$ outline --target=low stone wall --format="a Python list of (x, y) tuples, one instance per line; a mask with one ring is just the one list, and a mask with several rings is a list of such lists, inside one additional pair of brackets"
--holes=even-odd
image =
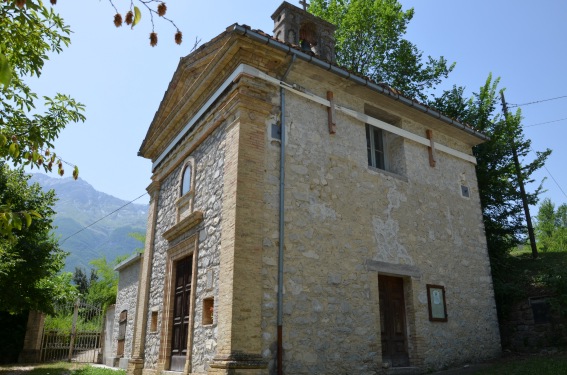
[(503, 348), (516, 352), (538, 352), (545, 348), (563, 346), (567, 344), (567, 319), (563, 318), (552, 310), (548, 300), (547, 306), (541, 306), (546, 304), (546, 303), (540, 300), (534, 308), (534, 301), (527, 298), (522, 301), (515, 304), (508, 315), (501, 323), (501, 330), (502, 344)]

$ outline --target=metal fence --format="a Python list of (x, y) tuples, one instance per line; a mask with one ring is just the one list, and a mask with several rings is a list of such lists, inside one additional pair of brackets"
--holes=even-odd
[(71, 304), (57, 306), (55, 314), (46, 317), (44, 332), (42, 339), (40, 362), (62, 361), (92, 363), (100, 362), (100, 357), (102, 354), (102, 347), (103, 311), (101, 306), (94, 306), (82, 301), (78, 300)]

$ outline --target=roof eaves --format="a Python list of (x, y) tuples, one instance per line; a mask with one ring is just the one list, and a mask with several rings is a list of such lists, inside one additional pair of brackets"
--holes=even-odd
[(280, 50), (288, 54), (292, 54), (305, 61), (358, 84), (369, 88), (384, 95), (388, 96), (410, 107), (412, 107), (428, 115), (455, 127), (484, 141), (490, 140), (488, 136), (476, 130), (472, 127), (447, 116), (432, 108), (413, 99), (404, 96), (393, 88), (383, 83), (375, 83), (370, 78), (361, 76), (347, 69), (315, 56), (313, 53), (307, 53), (302, 51), (299, 46), (283, 42), (260, 30), (252, 30), (249, 26), (245, 25), (234, 24), (225, 29), (244, 36), (249, 37), (256, 41), (270, 46)]
[(138, 261), (142, 258), (143, 254), (144, 253), (136, 253), (126, 259), (114, 267), (115, 272), (116, 271), (120, 271), (130, 265)]

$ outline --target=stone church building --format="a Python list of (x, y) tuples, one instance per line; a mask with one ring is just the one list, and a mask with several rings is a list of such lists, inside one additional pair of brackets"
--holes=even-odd
[(273, 36), (237, 23), (181, 60), (138, 153), (152, 162), (152, 182), (148, 188), (151, 198), (145, 251), (141, 264), (131, 357), (128, 366), (129, 374), (273, 374), (372, 374), (397, 370), (415, 373), (499, 356), (500, 340), (472, 148), (487, 139), (484, 135), (391, 89), (334, 65), (334, 26), (285, 1), (272, 15), (275, 25)]

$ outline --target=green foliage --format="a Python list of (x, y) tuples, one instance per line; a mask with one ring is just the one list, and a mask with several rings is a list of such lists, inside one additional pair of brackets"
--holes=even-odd
[(109, 264), (106, 259), (103, 257), (91, 261), (90, 263), (95, 267), (95, 271), (98, 279), (90, 285), (88, 293), (86, 297), (88, 302), (94, 304), (100, 304), (106, 307), (116, 302), (116, 300), (118, 281), (118, 277), (117, 272), (113, 269), (113, 264)]
[(136, 26), (139, 22), (141, 19), (141, 12), (138, 7), (134, 7), (134, 19), (133, 17), (132, 27)]
[(75, 267), (75, 271), (73, 275), (73, 283), (77, 288), (80, 294), (84, 296), (88, 294), (89, 287), (98, 279), (97, 272), (93, 269), (91, 269), (90, 279), (87, 279), (86, 273), (84, 269), (80, 267)]
[[(17, 1), (0, 1), (0, 88), (0, 161), (10, 161), (14, 166), (24, 165), (51, 171), (56, 167), (60, 175), (64, 175), (63, 162), (52, 152), (54, 141), (68, 123), (84, 121), (84, 106), (67, 95), (57, 93), (51, 97), (44, 97), (42, 105), (45, 109), (45, 113), (39, 113), (35, 108), (39, 100), (37, 95), (26, 82), (26, 77), (39, 76), (50, 52), (59, 53), (70, 41), (69, 37), (70, 31), (59, 15), (39, 1), (28, 0), (24, 6), (20, 7)], [(33, 216), (37, 216), (35, 212), (14, 212), (9, 205), (2, 205), (0, 209), (0, 232), (5, 235), (13, 229), (21, 229), (28, 226)], [(78, 178), (78, 168), (74, 167), (73, 176)]]
[(66, 253), (61, 250), (57, 242), (50, 234), (54, 212), (52, 208), (55, 201), (54, 192), (44, 193), (38, 184), (30, 185), (26, 181), (30, 178), (21, 170), (10, 170), (6, 165), (0, 165), (0, 204), (10, 206), (15, 212), (26, 211), (36, 211), (41, 218), (36, 219), (24, 230), (15, 229), (9, 236), (0, 235), (0, 300), (0, 310), (15, 313), (33, 309), (48, 312), (52, 310), (53, 303), (61, 300), (72, 299), (76, 292), (75, 288), (70, 285), (71, 274), (59, 273), (63, 266)]
[(114, 267), (124, 260), (128, 258), (128, 254), (117, 257), (112, 263), (108, 263), (105, 257), (94, 259), (89, 263), (94, 266), (93, 270), (96, 277), (93, 281), (92, 276), (86, 296), (86, 301), (91, 304), (103, 306), (105, 310), (110, 305), (116, 302), (118, 283), (118, 274), (114, 269)]
[(132, 232), (128, 234), (131, 238), (138, 240), (141, 244), (143, 246), (135, 249), (135, 253), (140, 254), (141, 254), (144, 252), (144, 248), (146, 237), (144, 233), (136, 232)]
[(560, 205), (556, 210), (554, 204), (547, 198), (541, 202), (537, 216), (537, 222), (535, 226), (535, 230), (538, 246), (543, 252), (552, 251), (567, 251), (567, 204)]
[(403, 11), (397, 0), (312, 0), (309, 8), (310, 12), (337, 26), (337, 30), (335, 34), (337, 63), (362, 75), (367, 76), (377, 82), (385, 83), (408, 96), (426, 100), (425, 91), (440, 83), (452, 70), (455, 64), (448, 65), (443, 57), (436, 59), (429, 56), (425, 60), (421, 51), (409, 41), (403, 38), (409, 22), (413, 18), (414, 12), (413, 8)]
[(556, 357), (548, 357), (528, 358), (513, 360), (509, 360), (481, 370), (472, 374), (485, 375), (499, 375), (503, 374), (526, 375), (548, 375), (567, 374), (567, 359), (563, 356), (558, 356)]
[(551, 291), (550, 301), (553, 309), (564, 317), (567, 317), (567, 268), (557, 269), (554, 267), (549, 267), (543, 275), (541, 279), (542, 283)]
[[(73, 315), (73, 311), (71, 310), (66, 312), (53, 315), (47, 315), (44, 322), (44, 331), (59, 331), (70, 332), (72, 328)], [(76, 331), (88, 331), (95, 332), (100, 330), (100, 324), (99, 319), (89, 319), (79, 314), (76, 323)]]
[(6, 56), (2, 54), (0, 54), (0, 85), (9, 86), (11, 80), (12, 72), (12, 68)]
[(70, 30), (59, 15), (39, 1), (28, 1), (24, 8), (17, 7), (14, 1), (0, 2), (0, 61), (4, 60), (3, 69), (10, 69), (9, 75), (12, 80), (3, 80), (4, 89), (0, 91), (0, 159), (12, 161), (16, 165), (22, 164), (50, 170), (56, 165), (63, 174), (63, 167), (60, 160), (49, 150), (54, 148), (53, 142), (68, 123), (84, 121), (84, 106), (68, 96), (58, 93), (51, 97), (44, 97), (45, 114), (33, 113), (39, 97), (32, 90), (25, 81), (26, 77), (39, 76), (50, 52), (60, 53), (70, 42)]
[(530, 247), (523, 246), (502, 257), (499, 270), (493, 277), (496, 301), (500, 320), (507, 317), (511, 307), (519, 301), (535, 295), (547, 295), (554, 310), (567, 318), (567, 252), (553, 252), (541, 253), (535, 262), (532, 257)]
[(50, 234), (52, 219), (54, 213), (52, 207), (55, 201), (53, 192), (44, 193), (37, 184), (27, 185), (28, 176), (21, 170), (11, 170), (3, 164), (0, 168), (0, 204), (9, 204), (15, 212), (24, 211), (35, 211), (39, 213), (41, 218), (34, 220), (26, 230), (16, 230), (9, 236), (0, 236), (0, 300), (0, 311), (7, 311), (13, 313), (34, 309), (48, 312), (52, 310), (54, 302), (74, 297), (75, 290), (70, 284), (71, 274), (59, 273), (63, 266), (66, 254), (59, 246), (54, 238)]

